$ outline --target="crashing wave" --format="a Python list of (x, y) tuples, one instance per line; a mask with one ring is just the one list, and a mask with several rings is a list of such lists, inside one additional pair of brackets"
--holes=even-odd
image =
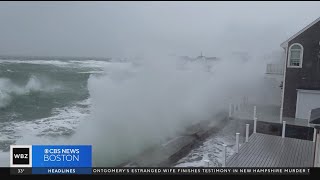
[(53, 92), (56, 90), (61, 88), (60, 86), (56, 84), (52, 84), (45, 78), (39, 78), (35, 76), (31, 76), (25, 86), (18, 85), (7, 78), (0, 78), (0, 108), (6, 107), (10, 104), (12, 100), (12, 96), (17, 95), (25, 95), (30, 93), (31, 92)]

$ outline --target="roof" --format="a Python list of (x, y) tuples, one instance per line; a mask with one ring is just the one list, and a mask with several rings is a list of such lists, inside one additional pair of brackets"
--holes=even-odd
[(315, 24), (320, 21), (320, 17), (318, 18), (304, 28), (298, 32), (282, 43), (281, 44), (280, 46), (284, 48), (286, 48), (288, 46), (288, 42), (295, 38), (311, 27)]

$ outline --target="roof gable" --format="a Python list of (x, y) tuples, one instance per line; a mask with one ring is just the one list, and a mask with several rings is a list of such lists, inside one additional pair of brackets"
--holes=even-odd
[(320, 21), (320, 17), (318, 18), (304, 28), (298, 32), (282, 43), (281, 44), (280, 46), (284, 48), (286, 48), (288, 45), (289, 41), (290, 41), (298, 36), (311, 27), (315, 24)]

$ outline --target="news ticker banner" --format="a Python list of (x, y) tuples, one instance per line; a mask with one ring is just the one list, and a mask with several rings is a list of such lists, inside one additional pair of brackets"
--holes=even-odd
[[(102, 168), (56, 168), (33, 168), (10, 168), (10, 176), (11, 175), (36, 175), (40, 174), (61, 175), (99, 175), (314, 175), (318, 176), (320, 173), (320, 169), (312, 168), (221, 168), (199, 167), (190, 167), (184, 168), (180, 167), (166, 168), (139, 168), (135, 167), (117, 168), (108, 167)], [(4, 172), (4, 170), (8, 170), (9, 168), (5, 169), (0, 169), (0, 175), (3, 174), (9, 173), (8, 171)], [(80, 173), (82, 172), (86, 172), (90, 169), (90, 173)]]

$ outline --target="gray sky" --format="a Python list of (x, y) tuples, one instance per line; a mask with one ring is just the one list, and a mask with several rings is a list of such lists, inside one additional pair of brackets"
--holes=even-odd
[(23, 55), (96, 56), (117, 57), (132, 56), (147, 52), (174, 53), (178, 55), (185, 55), (196, 56), (202, 51), (209, 56), (213, 56), (234, 51), (248, 51), (255, 53), (269, 52), (281, 49), (279, 44), (320, 16), (320, 2), (0, 2), (0, 54)]

